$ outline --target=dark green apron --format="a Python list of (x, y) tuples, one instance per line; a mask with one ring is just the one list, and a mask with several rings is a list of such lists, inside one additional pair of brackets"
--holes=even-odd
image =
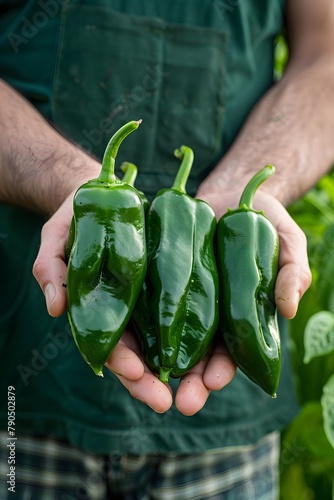
[(173, 154), (174, 148), (187, 144), (195, 150), (194, 177), (198, 177), (217, 156), (220, 150), (222, 131), (223, 97), (223, 81), (225, 57), (225, 33), (210, 28), (173, 25), (154, 17), (147, 18), (123, 14), (102, 6), (98, 8), (72, 2), (63, 12), (58, 61), (54, 92), (53, 120), (83, 147), (101, 156), (109, 137), (126, 121), (140, 118), (144, 120), (140, 130), (129, 138), (125, 147), (120, 150), (119, 160), (135, 161), (139, 169), (138, 186), (147, 192), (155, 188), (169, 186), (176, 173), (179, 163)]
[[(1, 21), (0, 56), (1, 75), (26, 96), (59, 129), (83, 148), (100, 157), (112, 133), (127, 120), (142, 118), (143, 124), (120, 151), (119, 164), (125, 159), (136, 163), (140, 171), (137, 185), (151, 196), (160, 188), (171, 184), (178, 165), (173, 156), (173, 149), (185, 144), (194, 149), (196, 159), (189, 190), (194, 193), (200, 181), (229, 146), (253, 104), (271, 84), (273, 40), (281, 26), (280, 2), (229, 2), (190, 0), (181, 1), (115, 0), (94, 2), (50, 0), (55, 10), (45, 14), (48, 20), (43, 24), (41, 2), (27, 1), (23, 10), (7, 9)], [(285, 365), (278, 400), (272, 400), (239, 372), (231, 384), (222, 391), (212, 393), (203, 410), (193, 417), (182, 416), (175, 407), (161, 416), (130, 396), (117, 379), (106, 370), (104, 380), (94, 377), (89, 367), (82, 361), (71, 335), (66, 315), (56, 319), (48, 316), (41, 290), (30, 274), (38, 248), (42, 218), (17, 208), (2, 206), (0, 210), (0, 233), (4, 235), (0, 244), (0, 269), (3, 286), (0, 307), (0, 364), (3, 368), (2, 386), (16, 386), (17, 411), (16, 416), (17, 432), (51, 434), (65, 439), (74, 445), (102, 453), (190, 452), (252, 442), (266, 433), (284, 426), (296, 411), (291, 385), (289, 367)], [(27, 37), (29, 23), (22, 24), (23, 17), (34, 27), (41, 22), (34, 36)], [(1, 424), (6, 425), (6, 407), (1, 405)]]

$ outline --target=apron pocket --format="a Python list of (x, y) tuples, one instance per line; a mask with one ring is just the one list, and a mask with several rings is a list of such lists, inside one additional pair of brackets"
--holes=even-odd
[(213, 28), (175, 25), (168, 24), (159, 19), (123, 14), (108, 8), (74, 5), (65, 5), (62, 10), (60, 43), (54, 85), (53, 120), (63, 131), (81, 146), (101, 158), (107, 143), (112, 134), (128, 120), (143, 118), (143, 123), (139, 130), (127, 139), (126, 146), (119, 151), (118, 166), (125, 160), (137, 163), (139, 170), (137, 187), (152, 194), (158, 189), (170, 186), (179, 166), (179, 161), (173, 155), (174, 149), (186, 144), (194, 150), (195, 158), (192, 174), (193, 179), (197, 179), (217, 157), (221, 148), (223, 104), (223, 84), (226, 34)]

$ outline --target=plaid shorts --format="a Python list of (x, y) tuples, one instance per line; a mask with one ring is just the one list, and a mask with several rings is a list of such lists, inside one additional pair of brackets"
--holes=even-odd
[[(173, 454), (136, 456), (132, 455), (118, 455), (100, 456), (74, 448), (62, 441), (43, 437), (21, 435), (16, 437), (14, 454), (10, 451), (8, 434), (0, 431), (0, 500), (12, 499), (27, 500), (183, 500), (187, 499), (202, 500), (278, 500), (278, 492), (279, 432), (269, 434), (254, 445), (213, 450), (191, 455), (177, 455)], [(9, 468), (9, 457), (15, 457), (15, 475)], [(13, 490), (9, 490), (11, 483), (15, 485)]]

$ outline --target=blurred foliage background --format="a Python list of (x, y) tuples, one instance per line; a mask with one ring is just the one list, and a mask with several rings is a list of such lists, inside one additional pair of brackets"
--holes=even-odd
[[(307, 236), (309, 261), (312, 273), (312, 285), (302, 299), (296, 317), (290, 321), (290, 349), (292, 353), (295, 380), (301, 409), (298, 415), (282, 434), (280, 465), (280, 500), (334, 500), (334, 275), (334, 176), (333, 171), (321, 179), (319, 183), (302, 198), (288, 208), (290, 214)], [(282, 77), (289, 55), (288, 46), (283, 35), (276, 38), (275, 63), (274, 72), (276, 80)], [(305, 347), (308, 352), (305, 361)], [(307, 330), (309, 335), (304, 335)]]

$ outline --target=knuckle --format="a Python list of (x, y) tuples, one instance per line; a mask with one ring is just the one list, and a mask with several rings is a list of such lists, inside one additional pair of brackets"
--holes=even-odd
[(33, 265), (32, 272), (33, 276), (38, 280), (40, 280), (40, 279), (44, 273), (45, 267), (45, 263), (43, 259), (38, 255)]

